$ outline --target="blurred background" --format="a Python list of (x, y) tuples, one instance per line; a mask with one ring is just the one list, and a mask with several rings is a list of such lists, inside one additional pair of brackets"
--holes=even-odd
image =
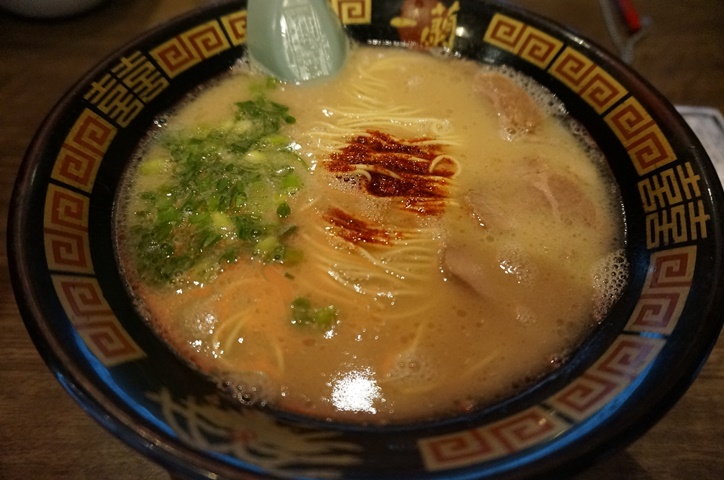
[[(204, 0), (69, 0), (77, 9), (91, 8), (81, 14), (60, 18), (37, 18), (71, 13), (60, 9), (61, 0), (0, 0), (0, 4), (34, 17), (22, 16), (0, 9), (0, 229), (4, 237), (0, 251), (0, 463), (0, 480), (21, 479), (167, 479), (167, 473), (115, 439), (80, 409), (44, 365), (26, 333), (13, 298), (7, 266), (6, 231), (9, 204), (15, 175), (31, 138), (50, 109), (81, 76), (109, 54), (151, 28), (175, 16), (210, 3)], [(629, 27), (611, 4), (598, 0), (513, 0), (509, 1), (561, 23), (612, 52), (625, 55), (631, 66), (676, 105), (705, 106), (724, 112), (724, 0), (631, 0), (641, 27), (633, 49), (624, 51), (622, 46), (630, 36)], [(635, 443), (577, 475), (575, 479), (720, 479), (724, 471), (724, 346), (720, 340), (694, 385), (662, 421)], [(43, 3), (54, 3), (49, 11)]]

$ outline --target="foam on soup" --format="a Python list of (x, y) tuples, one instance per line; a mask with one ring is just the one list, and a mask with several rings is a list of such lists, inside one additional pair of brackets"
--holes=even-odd
[(242, 400), (326, 419), (379, 423), (412, 421), (466, 412), (508, 396), (561, 364), (605, 314), (625, 286), (627, 271), (619, 195), (597, 148), (552, 95), (517, 72), (405, 50), (361, 47), (354, 49), (345, 71), (328, 83), (309, 85), (276, 84), (245, 67), (203, 90), (164, 119), (127, 176), (117, 209), (120, 260), (140, 309), (158, 331), (180, 353)]

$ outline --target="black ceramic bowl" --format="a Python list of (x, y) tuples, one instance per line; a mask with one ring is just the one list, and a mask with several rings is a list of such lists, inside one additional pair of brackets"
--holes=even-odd
[(714, 170), (701, 145), (669, 103), (615, 58), (561, 27), (510, 6), (473, 0), (433, 1), (332, 0), (351, 37), (360, 43), (446, 47), (453, 53), (487, 64), (508, 65), (537, 80), (559, 97), (604, 151), (623, 195), (631, 276), (624, 294), (600, 326), (563, 367), (512, 399), (456, 418), (402, 426), (368, 427), (325, 423), (276, 412), (231, 405), (213, 383), (183, 362), (153, 333), (133, 308), (114, 259), (111, 214), (120, 175), (154, 117), (199, 85), (224, 72), (245, 52), (245, 2), (220, 3), (165, 24), (115, 53), (80, 80), (51, 113), (30, 146), (14, 192), (9, 241), (12, 274), (19, 307), (38, 349), (61, 383), (86, 411), (119, 438), (182, 478), (322, 477), (327, 478), (518, 478), (568, 472), (638, 437), (668, 410), (691, 383), (718, 336), (722, 321), (722, 190)]

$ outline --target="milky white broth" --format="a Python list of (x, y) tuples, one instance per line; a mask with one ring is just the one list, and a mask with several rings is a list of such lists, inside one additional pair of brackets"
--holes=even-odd
[[(289, 222), (299, 227), (287, 240), (304, 258), (294, 263), (265, 262), (247, 254), (208, 279), (165, 286), (149, 285), (135, 275), (135, 257), (123, 240), (135, 211), (140, 182), (130, 175), (118, 205), (119, 255), (139, 307), (162, 336), (183, 356), (230, 388), (239, 399), (322, 418), (373, 423), (400, 422), (457, 414), (502, 399), (559, 365), (603, 316), (626, 280), (620, 200), (598, 151), (549, 94), (516, 73), (404, 50), (361, 47), (354, 49), (345, 70), (333, 80), (301, 86), (283, 84), (268, 93), (269, 98), (288, 107), (296, 122), (282, 128), (309, 169), (297, 168), (304, 187), (289, 197)], [(170, 115), (163, 129), (175, 131), (221, 125), (234, 115), (234, 104), (249, 97), (248, 86), (258, 75), (242, 68), (195, 96)], [(343, 150), (350, 145), (380, 137), (395, 142), (397, 153), (410, 145), (431, 153), (432, 160), (400, 156), (410, 165), (424, 165), (422, 173), (399, 188), (406, 174), (393, 163), (377, 163)], [(334, 305), (337, 315), (333, 323), (323, 328), (292, 323), (290, 303), (301, 296), (318, 306)], [(164, 152), (151, 138), (140, 162)], [(387, 142), (375, 158), (384, 160)], [(379, 189), (395, 187), (383, 195)]]

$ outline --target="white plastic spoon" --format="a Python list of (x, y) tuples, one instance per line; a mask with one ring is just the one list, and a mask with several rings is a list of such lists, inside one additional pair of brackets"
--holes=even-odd
[(272, 75), (283, 81), (298, 83), (334, 75), (345, 64), (348, 48), (348, 40), (340, 21), (326, 0), (248, 0), (247, 13), (247, 47), (251, 58)]

